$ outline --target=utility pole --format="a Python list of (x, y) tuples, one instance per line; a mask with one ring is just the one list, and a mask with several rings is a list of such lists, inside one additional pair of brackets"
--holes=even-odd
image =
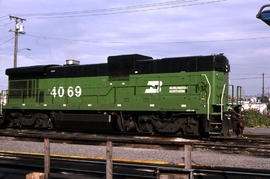
[(21, 23), (19, 22), (24, 23), (22, 22), (27, 20), (19, 17), (13, 16), (9, 16), (10, 20), (14, 19), (15, 21), (15, 29), (14, 31), (10, 30), (9, 32), (14, 32), (15, 36), (14, 47), (14, 68), (18, 67), (17, 66), (17, 60), (18, 44), (18, 35), (21, 34), (25, 34), (25, 32), (23, 30), (23, 26), (24, 25), (20, 24)]
[(261, 102), (265, 102), (264, 97), (264, 73), (262, 73), (262, 93)]

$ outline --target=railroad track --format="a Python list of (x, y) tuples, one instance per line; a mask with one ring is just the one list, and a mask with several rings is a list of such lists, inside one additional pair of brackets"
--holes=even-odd
[[(105, 167), (106, 163), (105, 159), (101, 159), (79, 158), (68, 156), (52, 156), (51, 175), (52, 178), (105, 178)], [(117, 161), (113, 162), (114, 167), (113, 169), (114, 177), (129, 178), (158, 178), (157, 175), (164, 173), (173, 173), (175, 174), (183, 172), (183, 165), (179, 164), (167, 163), (160, 164), (148, 162), (146, 163), (139, 162)], [(39, 154), (30, 154), (14, 153), (0, 152), (0, 174), (2, 171), (6, 172), (6, 176), (8, 176), (8, 173), (19, 173), (25, 176), (27, 173), (35, 171), (38, 172), (42, 172), (43, 168), (43, 155)], [(208, 166), (193, 165), (193, 172), (196, 179), (201, 177), (206, 178), (231, 178), (244, 177), (251, 178), (258, 177), (262, 179), (270, 177), (270, 171), (268, 170), (249, 169)]]
[(140, 148), (148, 148), (150, 145), (145, 145), (141, 142), (137, 142), (143, 138), (147, 143), (152, 143), (152, 148), (158, 148), (171, 150), (173, 149), (178, 150), (183, 148), (183, 146), (179, 146), (173, 145), (178, 141), (184, 141), (186, 140), (193, 143), (193, 148), (198, 149), (219, 151), (220, 152), (227, 153), (242, 154), (260, 156), (266, 157), (270, 157), (270, 138), (253, 136), (245, 137), (213, 137), (205, 139), (200, 140), (196, 139), (185, 139), (177, 137), (170, 137), (148, 136), (138, 136), (122, 134), (110, 134), (106, 135), (102, 134), (93, 134), (78, 132), (70, 132), (63, 131), (61, 132), (52, 130), (50, 131), (28, 130), (26, 129), (21, 130), (11, 129), (0, 129), (0, 134), (1, 138), (7, 138), (10, 140), (16, 140), (19, 136), (20, 140), (31, 141), (41, 141), (45, 135), (46, 136), (52, 139), (58, 139), (54, 142), (61, 143), (80, 144), (84, 144), (84, 141), (76, 140), (80, 138), (99, 139), (101, 142), (96, 143), (96, 145), (105, 145), (106, 140), (109, 138), (113, 140), (120, 141), (124, 141), (120, 143), (115, 143), (115, 146), (129, 147)]
[(256, 156), (266, 157), (270, 157), (270, 146), (265, 146), (247, 145), (235, 144), (231, 144), (225, 143), (227, 144), (221, 143), (223, 144), (218, 143), (200, 142), (201, 143), (196, 143), (194, 144), (194, 148), (198, 149), (209, 150), (218, 151), (223, 153), (232, 154), (242, 154)]
[(197, 148), (213, 150), (220, 151), (224, 153), (244, 154), (257, 156), (270, 157), (270, 140), (269, 136), (261, 137), (263, 136), (257, 137), (259, 136), (249, 135), (250, 136), (236, 137), (212, 137), (208, 139), (201, 140), (200, 142), (196, 143), (194, 143), (194, 147)]
[[(111, 134), (112, 135), (92, 134), (73, 132), (43, 131), (4, 129), (0, 129), (0, 139), (38, 141), (43, 141), (44, 137), (49, 138), (58, 142), (63, 143), (61, 142), (76, 144), (85, 143), (89, 144), (89, 141), (99, 141), (98, 145), (105, 145), (105, 141), (110, 140), (118, 146), (127, 147), (136, 147), (149, 148), (149, 145), (154, 146), (157, 148), (170, 149), (184, 148), (176, 142), (187, 140), (181, 138), (149, 136), (138, 136)], [(249, 155), (259, 155), (265, 157), (269, 157), (270, 143), (267, 138), (253, 138), (249, 137), (237, 138), (228, 138), (214, 137), (214, 138), (199, 140), (186, 139), (190, 142), (196, 150), (211, 150), (220, 151), (226, 153), (245, 153)], [(139, 171), (146, 171), (151, 173), (142, 173), (140, 174), (149, 176), (145, 178), (154, 178), (160, 170), (177, 171), (181, 166), (174, 164), (169, 164), (170, 166), (160, 165), (158, 166), (150, 164), (150, 168), (144, 164), (139, 167), (139, 164), (126, 163), (123, 165), (131, 166), (131, 169), (123, 170), (123, 175), (128, 176)], [(25, 165), (24, 160), (36, 158), (43, 159), (43, 156), (27, 156), (20, 154), (9, 154), (0, 154), (1, 158), (0, 163), (0, 172), (1, 170), (1, 160), (4, 167), (9, 161), (12, 166), (12, 159), (14, 159), (14, 166), (18, 160), (23, 158), (21, 167)], [(84, 163), (92, 162), (93, 171), (98, 171), (101, 175), (105, 175), (101, 171), (104, 167), (105, 161), (95, 160), (94, 161), (101, 163), (103, 162), (103, 166), (98, 166), (101, 168), (97, 170), (98, 163), (93, 163), (92, 159), (89, 161), (85, 160), (81, 161), (74, 158), (69, 159), (65, 158), (56, 158), (56, 160), (65, 163), (71, 161), (71, 163), (83, 162)], [(193, 165), (191, 169), (199, 173), (215, 172), (232, 173), (232, 169), (216, 168), (204, 168), (200, 166)], [(69, 166), (65, 172), (89, 174), (89, 167), (84, 171), (68, 170)], [(116, 169), (123, 168), (122, 163), (117, 166), (117, 161), (114, 161), (114, 166)], [(269, 175), (270, 171), (259, 173), (261, 172), (255, 171), (261, 175)], [(43, 162), (40, 163), (40, 168), (43, 168)], [(29, 162), (34, 167), (38, 165)], [(52, 169), (52, 171), (57, 171), (57, 168)], [(239, 169), (234, 173), (238, 173), (241, 170)], [(41, 171), (38, 168), (33, 171)], [(241, 174), (245, 175), (246, 170)], [(59, 169), (63, 169), (63, 167), (59, 167)], [(53, 161), (54, 157), (52, 157), (52, 163)], [(253, 173), (252, 175), (257, 175)]]
[[(100, 159), (92, 159), (72, 158), (60, 156), (51, 156), (51, 178), (90, 178), (94, 177), (99, 178), (104, 178), (106, 171), (105, 172), (106, 164), (106, 160)], [(32, 172), (43, 172), (43, 154), (30, 154), (14, 153), (10, 153), (0, 152), (0, 167), (13, 168), (20, 170), (25, 170), (28, 172), (23, 172), (25, 176), (25, 174)], [(114, 162), (114, 175), (120, 177), (127, 176), (137, 178), (156, 178), (156, 171), (157, 165), (148, 166), (144, 164), (139, 164), (128, 162)], [(164, 166), (165, 168), (168, 166)]]

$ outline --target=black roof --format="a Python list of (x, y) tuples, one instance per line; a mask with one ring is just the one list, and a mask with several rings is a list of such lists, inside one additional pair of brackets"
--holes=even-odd
[(137, 54), (128, 55), (110, 56), (109, 55), (107, 63), (96, 64), (82, 65), (43, 65), (24, 67), (15, 68), (11, 68), (6, 70), (6, 75), (8, 75), (10, 79), (20, 79), (43, 78), (53, 78), (76, 77), (101, 76), (108, 76), (112, 77), (117, 76), (127, 76), (130, 74), (140, 74), (163, 73), (189, 72), (204, 71), (216, 71), (229, 72), (229, 64), (227, 58), (222, 54), (218, 55), (202, 56), (180, 57), (158, 59), (154, 60), (150, 57)]

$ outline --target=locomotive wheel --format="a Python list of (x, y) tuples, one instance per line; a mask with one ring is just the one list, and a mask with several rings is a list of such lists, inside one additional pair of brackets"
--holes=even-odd
[(22, 128), (22, 126), (20, 120), (18, 118), (14, 118), (13, 120), (13, 118), (9, 118), (9, 119), (8, 127), (15, 128)]
[(122, 114), (122, 112), (119, 113), (121, 114), (117, 116), (117, 126), (120, 131), (125, 132), (131, 131), (135, 129), (136, 127), (135, 121), (134, 120), (134, 116), (130, 115), (126, 115)]
[(194, 119), (196, 118), (191, 117), (187, 117), (186, 120), (184, 129), (183, 133), (184, 131), (184, 135), (188, 135), (186, 136), (191, 135), (198, 136), (199, 134), (199, 124), (198, 120)]
[(117, 115), (117, 126), (120, 131), (122, 132), (126, 131), (124, 130), (123, 121), (123, 116), (121, 111), (120, 115)]
[(51, 120), (48, 116), (47, 114), (37, 113), (34, 115), (35, 121), (34, 127), (37, 128), (43, 128), (48, 129), (53, 128), (53, 124)]
[(242, 119), (241, 119), (236, 122), (235, 123), (235, 132), (237, 136), (243, 136), (244, 126), (245, 128), (246, 122)]
[(22, 114), (18, 112), (16, 112), (8, 114), (7, 119), (7, 126), (13, 128), (22, 128), (22, 125), (20, 121), (20, 117), (21, 119), (23, 115)]
[(139, 116), (137, 124), (137, 131), (140, 133), (145, 133), (152, 134), (154, 132), (153, 127), (151, 120), (148, 116)]

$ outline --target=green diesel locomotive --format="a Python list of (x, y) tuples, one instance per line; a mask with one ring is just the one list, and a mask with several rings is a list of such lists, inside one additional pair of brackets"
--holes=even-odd
[(239, 105), (228, 104), (228, 75), (230, 68), (227, 58), (223, 55), (199, 56), (154, 59), (150, 57), (137, 54), (130, 55), (108, 56), (107, 63), (86, 65), (71, 64), (61, 65), (48, 65), (24, 67), (7, 69), (5, 74), (9, 76), (8, 101), (3, 108), (3, 119), (0, 123), (3, 127), (28, 128), (42, 128), (73, 129), (93, 131), (102, 130), (116, 130), (124, 132), (135, 131), (139, 133), (152, 134), (157, 133), (162, 134), (185, 135), (221, 135), (240, 134), (242, 128), (240, 124)]

